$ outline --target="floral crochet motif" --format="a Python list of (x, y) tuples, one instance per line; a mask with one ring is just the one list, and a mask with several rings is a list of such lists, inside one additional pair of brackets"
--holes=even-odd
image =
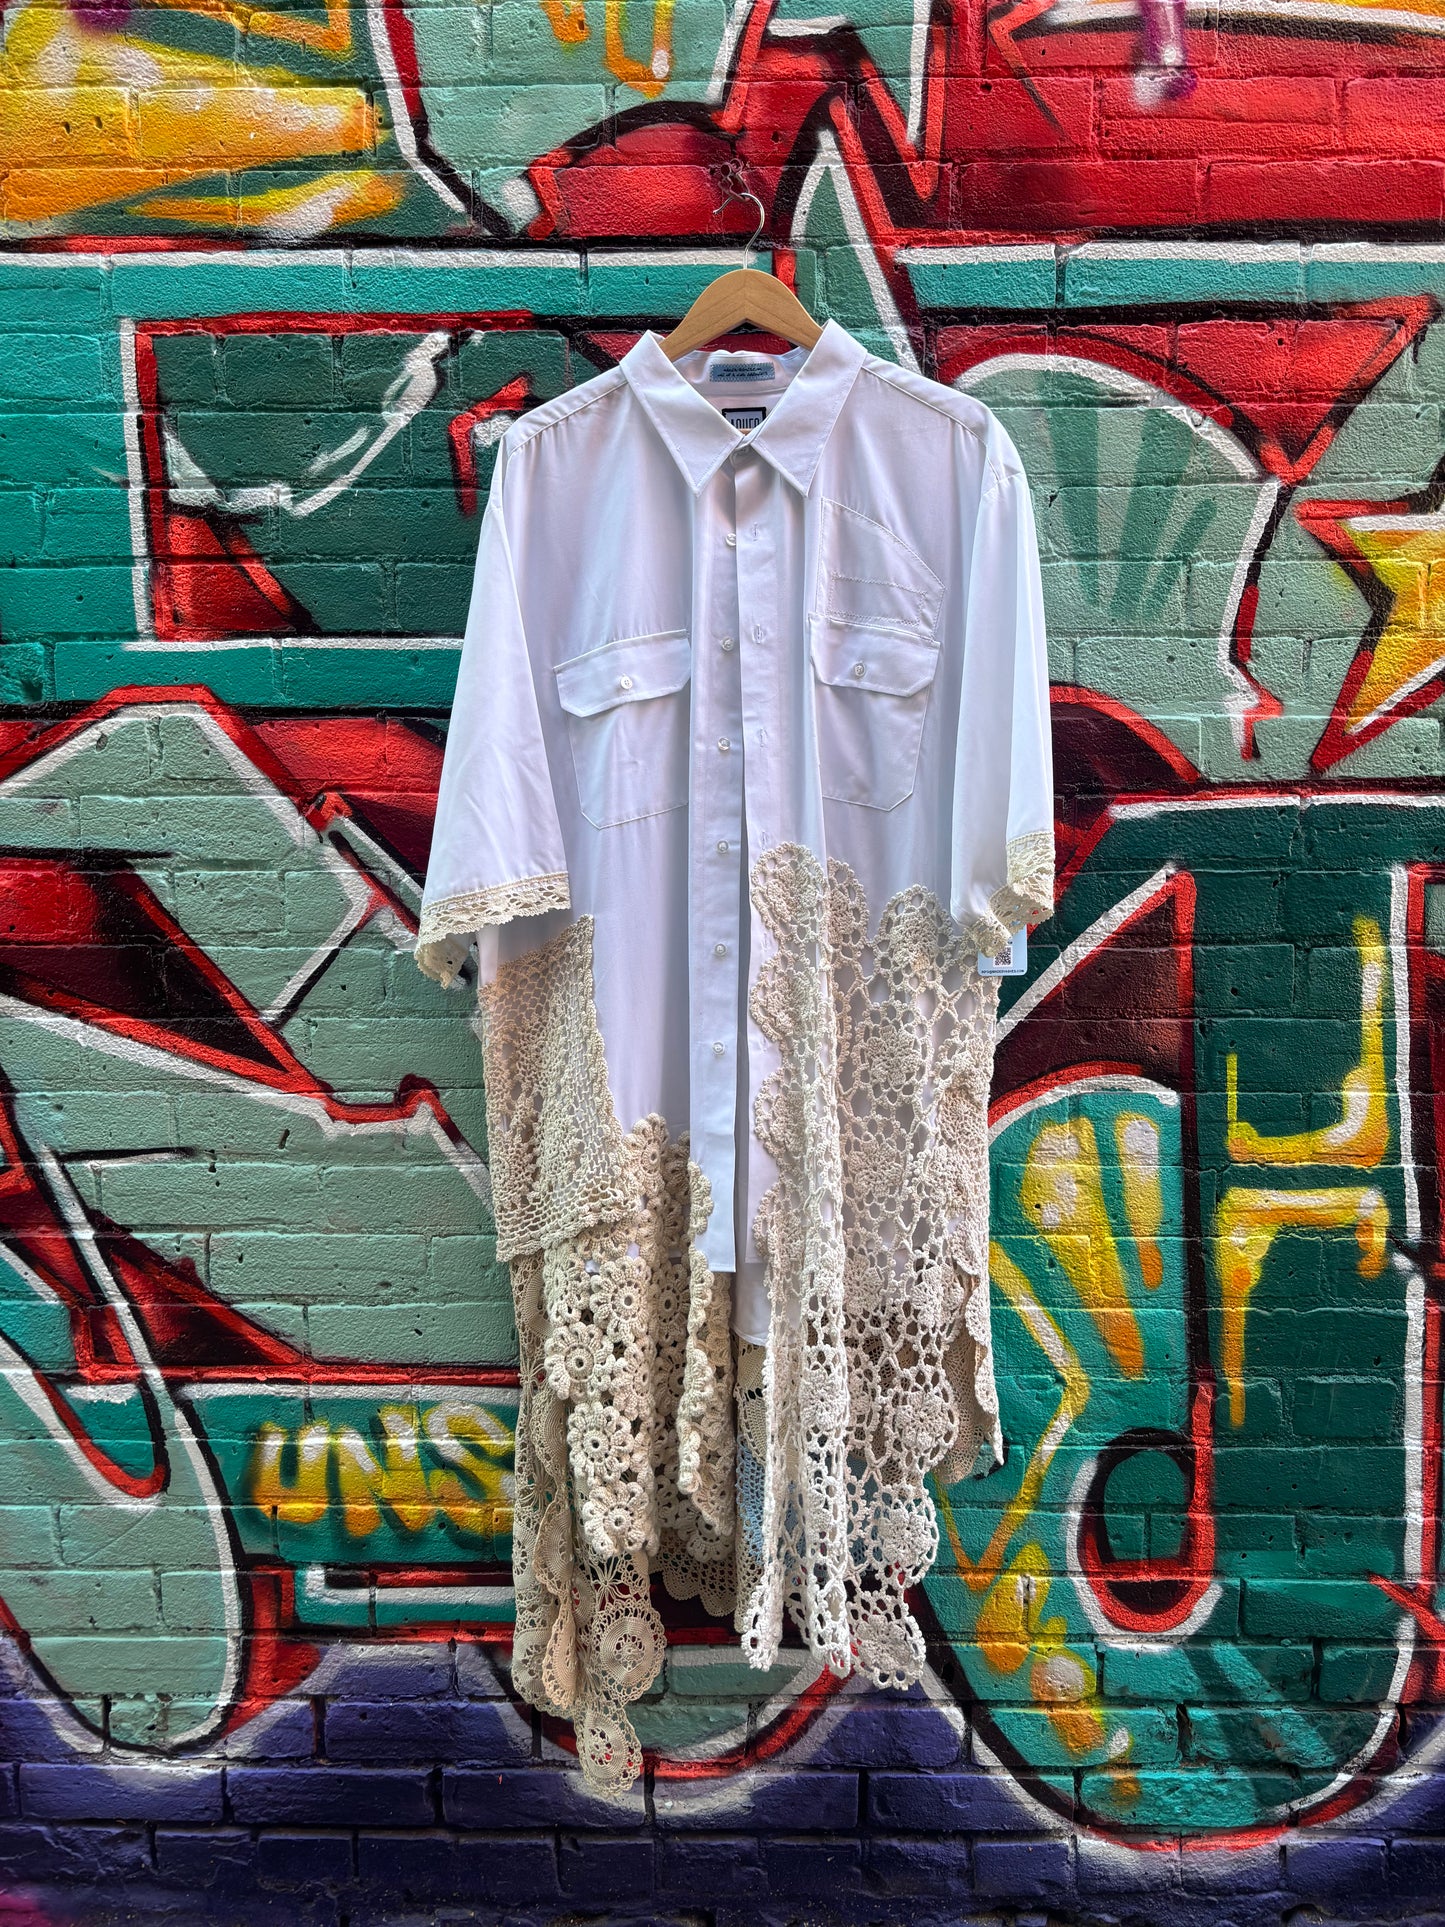
[(919, 1676), (924, 1642), (904, 1599), (935, 1558), (939, 1533), (925, 1479), (934, 1468), (968, 1469), (984, 1440), (1000, 1450), (987, 1308), (987, 1103), (997, 990), (977, 973), (975, 949), (931, 893), (916, 885), (888, 902), (870, 939), (868, 908), (853, 871), (786, 844), (760, 858), (751, 875), (754, 906), (778, 949), (758, 971), (751, 1012), (782, 1058), (756, 1102), (756, 1132), (780, 1171), (759, 1211), (754, 1234), (766, 1261), (773, 1316), (759, 1394), (739, 1369), (740, 1417), (753, 1426), (763, 1464), (759, 1545), (739, 1552), (750, 1584), (738, 1618), (751, 1659), (763, 1666), (775, 1657), (786, 1605), (814, 1651), (839, 1675), (857, 1665), (877, 1685), (904, 1686)]
[(483, 996), (489, 1139), (500, 1251), (510, 1258), (522, 1370), (516, 1439), (514, 1570), (517, 1615), (513, 1667), (517, 1688), (533, 1705), (574, 1719), (583, 1773), (598, 1789), (621, 1789), (636, 1779), (642, 1756), (625, 1708), (652, 1684), (666, 1641), (648, 1586), (654, 1568), (676, 1598), (698, 1597), (714, 1614), (732, 1609), (731, 1349), (723, 1360), (716, 1335), (729, 1329), (730, 1296), (695, 1248), (712, 1207), (708, 1183), (660, 1117), (647, 1117), (624, 1136), (613, 1115), (592, 995), (590, 925), (585, 919), (526, 957), (504, 966)]

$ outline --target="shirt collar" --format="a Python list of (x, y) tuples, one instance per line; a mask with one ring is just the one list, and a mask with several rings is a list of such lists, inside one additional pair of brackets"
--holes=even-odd
[(627, 381), (694, 492), (700, 491), (729, 455), (746, 441), (802, 494), (810, 487), (819, 459), (867, 351), (831, 318), (786, 390), (751, 437), (744, 437), (669, 361), (655, 332), (642, 334), (620, 364)]

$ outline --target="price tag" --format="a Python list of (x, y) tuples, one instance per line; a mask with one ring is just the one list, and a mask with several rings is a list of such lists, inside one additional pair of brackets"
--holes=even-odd
[(990, 957), (980, 954), (978, 958), (979, 973), (984, 976), (1000, 977), (1024, 975), (1027, 971), (1027, 928), (1020, 928), (1013, 933), (1010, 949), (998, 956)]

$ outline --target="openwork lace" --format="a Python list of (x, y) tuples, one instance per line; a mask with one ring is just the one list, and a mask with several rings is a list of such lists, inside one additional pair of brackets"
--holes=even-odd
[(715, 1614), (734, 1604), (730, 1304), (725, 1281), (714, 1277), (696, 1249), (713, 1205), (706, 1179), (656, 1115), (623, 1134), (612, 1110), (592, 994), (590, 920), (584, 920), (526, 957), (505, 965), (483, 995), (489, 1142), (499, 1239), (511, 1261), (521, 1368), (516, 1450), (514, 1682), (529, 1702), (574, 1720), (583, 1773), (600, 1790), (624, 1789), (640, 1771), (641, 1752), (626, 1709), (656, 1678), (666, 1644), (648, 1583), (655, 1568), (676, 1598), (698, 1597)]
[(1055, 846), (1052, 830), (1026, 833), (1009, 841), (1006, 847), (1006, 881), (990, 895), (987, 913), (975, 919), (961, 932), (965, 944), (976, 953), (989, 957), (1007, 952), (1014, 929), (1040, 922), (1053, 913)]
[(569, 884), (565, 872), (512, 880), (476, 891), (455, 894), (423, 906), (415, 952), (416, 961), (425, 974), (448, 986), (454, 979), (478, 930), (570, 907)]
[(773, 1314), (764, 1358), (740, 1360), (738, 1387), (745, 1478), (759, 1503), (755, 1546), (741, 1533), (739, 1631), (755, 1665), (775, 1658), (786, 1606), (809, 1644), (840, 1676), (857, 1666), (879, 1686), (908, 1685), (924, 1664), (923, 1639), (904, 1599), (937, 1555), (937, 1523), (925, 1481), (934, 1468), (969, 1470), (984, 1441), (1002, 1455), (989, 1341), (987, 1104), (997, 986), (977, 973), (976, 950), (931, 892), (914, 886), (888, 902), (870, 939), (868, 906), (852, 869), (787, 844), (760, 857), (751, 874), (753, 906), (776, 946), (754, 983), (751, 1013), (782, 1059), (756, 1099), (755, 1130), (780, 1172), (758, 1211), (754, 1235), (765, 1260)]

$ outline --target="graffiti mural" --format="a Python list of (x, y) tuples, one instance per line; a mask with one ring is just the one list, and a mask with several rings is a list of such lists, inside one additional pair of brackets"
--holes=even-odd
[[(184, 1891), (259, 1927), (280, 1889), (328, 1923), (461, 1896), (489, 1919), (613, 1907), (619, 1920), (710, 1904), (723, 1927), (803, 1892), (819, 1908), (1264, 1924), (1317, 1904), (1344, 1920), (1416, 1919), (1442, 1880), (1441, 1306), (1445, 1040), (1445, 169), (1439, 8), (1339, 0), (1025, 0), (816, 13), (789, 0), (504, 0), (256, 9), (214, 0), (100, 6), (5, 0), (0, 34), (0, 1919), (69, 1922), (98, 1882), (144, 1919)], [(917, 1603), (932, 1662), (918, 1693), (888, 1700), (823, 1676), (799, 1645), (753, 1675), (728, 1625), (666, 1600), (667, 1672), (635, 1710), (649, 1772), (626, 1804), (603, 1808), (578, 1792), (569, 1736), (510, 1695), (511, 1473), (517, 1363), (507, 1275), (496, 1263), (474, 999), (422, 979), (410, 958), (475, 544), (497, 442), (517, 415), (607, 367), (748, 250), (879, 352), (986, 401), (1022, 451), (1040, 530), (1053, 684), (1060, 888), (1003, 1003), (992, 1111), (992, 1301), (1007, 1457), (937, 1495), (943, 1552)]]

